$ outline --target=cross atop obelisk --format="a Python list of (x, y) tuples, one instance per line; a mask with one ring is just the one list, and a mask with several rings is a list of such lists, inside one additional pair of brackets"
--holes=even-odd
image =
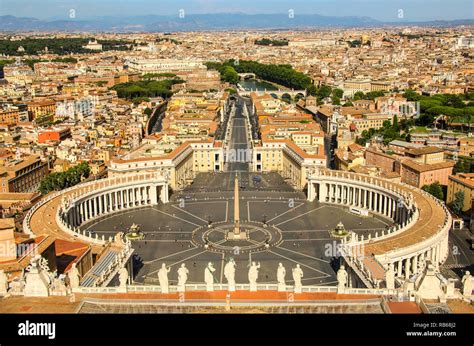
[(239, 186), (238, 177), (236, 173), (234, 181), (234, 234), (237, 239), (240, 234), (240, 223), (239, 218), (240, 214), (239, 209)]

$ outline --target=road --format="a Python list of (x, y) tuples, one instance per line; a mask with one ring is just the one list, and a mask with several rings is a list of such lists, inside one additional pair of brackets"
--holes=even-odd
[(229, 172), (248, 172), (250, 169), (248, 160), (251, 160), (251, 157), (245, 157), (250, 153), (251, 145), (248, 140), (246, 119), (243, 115), (243, 108), (244, 106), (240, 100), (239, 100), (236, 105), (235, 115), (231, 118), (231, 137), (229, 143), (230, 152), (234, 154), (228, 155), (227, 170)]

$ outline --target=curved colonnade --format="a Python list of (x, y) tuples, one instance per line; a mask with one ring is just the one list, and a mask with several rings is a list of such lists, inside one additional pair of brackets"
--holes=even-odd
[(103, 245), (112, 240), (97, 235), (93, 236), (91, 232), (80, 230), (80, 226), (97, 218), (128, 209), (150, 206), (168, 202), (168, 184), (165, 179), (159, 175), (150, 173), (138, 175), (128, 175), (85, 183), (49, 195), (34, 206), (28, 213), (23, 222), (24, 233), (39, 235), (45, 233), (52, 233), (58, 237), (71, 236), (77, 239), (97, 245)]
[(354, 234), (347, 240), (343, 241), (343, 254), (350, 266), (361, 272), (370, 283), (377, 286), (386, 279), (387, 272), (392, 273), (400, 282), (414, 277), (424, 269), (428, 262), (437, 267), (445, 261), (448, 255), (448, 237), (451, 224), (451, 216), (444, 204), (427, 193), (423, 191), (404, 184), (391, 182), (383, 179), (341, 171), (319, 170), (309, 175), (308, 182), (308, 200), (312, 201), (317, 200), (321, 203), (326, 203), (346, 206), (354, 212), (360, 212), (365, 211), (391, 219), (394, 223), (393, 227), (365, 239)]
[[(377, 286), (386, 279), (386, 272), (393, 272), (395, 277), (402, 281), (409, 279), (421, 272), (428, 262), (437, 267), (445, 261), (448, 255), (448, 237), (451, 224), (451, 216), (444, 204), (423, 191), (410, 186), (364, 175), (338, 171), (318, 170), (308, 175), (308, 200), (345, 206), (358, 213), (367, 212), (391, 219), (395, 226), (367, 238), (354, 234), (347, 240), (343, 240), (342, 245), (343, 254), (349, 265), (363, 275), (372, 286)], [(85, 183), (47, 196), (32, 208), (24, 219), (23, 228), (26, 233), (35, 234), (51, 233), (59, 237), (69, 236), (96, 245), (103, 245), (110, 241), (80, 229), (80, 226), (97, 218), (120, 211), (168, 202), (168, 184), (164, 178), (155, 174), (149, 173), (138, 175), (128, 175)]]

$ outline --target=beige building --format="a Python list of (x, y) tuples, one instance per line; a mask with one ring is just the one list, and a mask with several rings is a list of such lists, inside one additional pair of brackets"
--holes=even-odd
[(0, 168), (0, 192), (31, 192), (37, 190), (41, 181), (49, 172), (47, 163), (42, 161), (39, 156), (30, 156), (30, 157), (12, 162), (10, 165)]
[(464, 199), (462, 211), (465, 212), (471, 209), (472, 201), (474, 198), (474, 173), (462, 173), (458, 174), (449, 176), (447, 194), (446, 203), (448, 204), (452, 203), (455, 199), (455, 194), (460, 191), (464, 192)]
[(298, 189), (303, 189), (306, 185), (308, 174), (317, 168), (326, 167), (326, 157), (324, 153), (324, 146), (320, 145), (316, 147), (314, 153), (310, 154), (302, 149), (290, 140), (284, 140), (280, 141), (263, 141), (262, 145), (254, 147), (253, 156), (253, 171), (258, 172), (277, 172), (291, 185)]
[(157, 150), (157, 144), (146, 144), (141, 146), (123, 158), (112, 159), (109, 164), (108, 171), (109, 178), (126, 174), (150, 172), (155, 172), (162, 176), (166, 176), (172, 189), (179, 190), (190, 184), (198, 172), (217, 172), (223, 170), (224, 162), (224, 154), (221, 142), (207, 141), (189, 141), (182, 144), (174, 149)]

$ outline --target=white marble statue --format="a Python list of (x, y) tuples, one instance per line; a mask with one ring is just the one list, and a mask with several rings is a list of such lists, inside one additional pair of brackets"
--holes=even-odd
[(29, 265), (26, 269), (25, 280), (26, 281), (24, 291), (25, 296), (47, 297), (50, 293), (51, 275), (48, 270), (47, 262), (48, 261), (39, 255), (32, 258)]
[(292, 274), (294, 282), (294, 287), (295, 293), (301, 293), (302, 291), (302, 284), (303, 272), (300, 266), (300, 264), (297, 264), (295, 268), (292, 269)]
[(185, 290), (185, 285), (187, 281), (189, 272), (190, 271), (186, 268), (185, 263), (182, 263), (180, 267), (177, 272), (178, 272), (178, 292), (184, 292)]
[(129, 276), (128, 274), (128, 270), (124, 267), (122, 267), (119, 272), (119, 287), (122, 288), (126, 288), (128, 281)]
[(158, 273), (158, 277), (161, 290), (161, 293), (165, 293), (165, 294), (169, 293), (168, 273), (170, 272), (171, 268), (168, 267), (167, 268), (165, 263), (163, 263), (161, 268), (159, 269)]
[(256, 262), (252, 262), (251, 266), (250, 266), (248, 274), (248, 278), (250, 285), (250, 291), (257, 291), (257, 284), (258, 274), (258, 270), (260, 267), (260, 261), (257, 265)]
[(0, 270), (0, 295), (4, 295), (7, 294), (8, 288), (8, 280), (6, 275), (4, 272), (4, 270)]
[(231, 291), (235, 291), (235, 270), (236, 272), (235, 266), (236, 266), (235, 262), (233, 258), (230, 258), (230, 259), (226, 264), (224, 268), (224, 275), (228, 283), (228, 290)]
[(214, 291), (214, 273), (216, 269), (214, 268), (212, 263), (210, 261), (205, 269), (204, 278), (207, 288), (207, 291)]
[(286, 291), (286, 284), (285, 282), (286, 270), (282, 263), (279, 263), (279, 265), (277, 271), (278, 290), (279, 291)]
[(389, 264), (385, 274), (386, 288), (389, 289), (394, 289), (395, 287), (395, 274), (393, 264)]
[(344, 265), (341, 265), (337, 273), (338, 288), (338, 292), (341, 293), (343, 293), (346, 286), (347, 286), (348, 280), (348, 275)]
[(76, 263), (73, 263), (71, 268), (68, 272), (67, 275), (69, 280), (69, 284), (72, 289), (77, 288), (79, 287), (80, 283), (80, 274), (76, 266)]
[(51, 287), (51, 292), (53, 295), (60, 296), (66, 296), (68, 291), (65, 282), (65, 276), (66, 275), (62, 274), (54, 278)]
[(461, 281), (462, 285), (462, 294), (467, 297), (471, 297), (473, 295), (474, 287), (474, 278), (470, 273), (469, 271), (466, 271)]

